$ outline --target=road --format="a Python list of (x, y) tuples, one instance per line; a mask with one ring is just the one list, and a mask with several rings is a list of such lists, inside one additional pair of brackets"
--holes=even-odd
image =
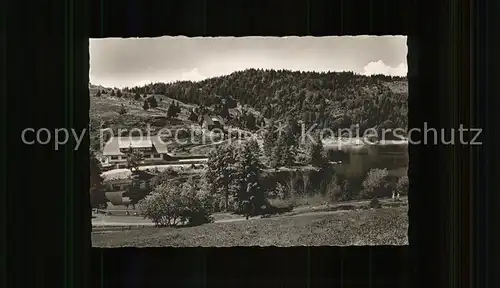
[[(142, 217), (132, 216), (100, 216), (97, 218), (92, 219), (92, 225), (96, 227), (119, 226), (137, 226), (141, 227), (148, 226), (155, 226), (150, 220), (144, 219)], [(242, 221), (246, 221), (246, 218), (242, 217), (236, 217), (238, 218), (224, 219), (216, 219), (213, 223), (225, 223)], [(256, 217), (252, 217), (249, 219), (259, 219), (262, 217), (258, 216)]]
[[(276, 219), (294, 217), (317, 216), (331, 215), (331, 214), (348, 212), (354, 210), (361, 209), (362, 206), (369, 204), (369, 201), (352, 200), (340, 203), (337, 205), (329, 206), (310, 206), (298, 207), (289, 212), (269, 218), (263, 218), (266, 219)], [(115, 215), (107, 216), (98, 213), (97, 218), (92, 219), (92, 225), (96, 227), (123, 226), (136, 226), (140, 227), (147, 226), (155, 226), (152, 222), (139, 216), (119, 216)], [(246, 218), (241, 216), (227, 213), (218, 214), (218, 213), (212, 215), (215, 223), (225, 223), (242, 221), (246, 221)], [(388, 198), (386, 199), (381, 199), (381, 203), (384, 205), (389, 203), (393, 203), (394, 200)], [(407, 205), (407, 196), (401, 198), (401, 205)], [(262, 219), (261, 215), (254, 217), (250, 217), (250, 219)], [(341, 207), (343, 206), (352, 206), (350, 207)]]
[[(151, 227), (155, 224), (148, 220), (141, 217), (133, 216), (98, 216), (98, 218), (92, 219), (92, 226), (101, 228), (102, 227)], [(295, 217), (318, 216), (322, 216), (334, 214), (339, 213), (348, 212), (348, 210), (343, 210), (339, 211), (325, 211), (307, 212), (299, 214), (289, 215), (278, 215), (271, 218), (262, 218), (261, 216), (251, 217), (248, 220), (273, 219), (288, 218)], [(229, 223), (234, 222), (247, 221), (245, 217), (238, 217), (240, 216), (228, 219), (215, 219), (213, 223)]]

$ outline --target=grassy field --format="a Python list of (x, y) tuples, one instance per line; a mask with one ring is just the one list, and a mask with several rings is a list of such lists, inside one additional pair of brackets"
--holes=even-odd
[(392, 207), (375, 210), (358, 210), (331, 212), (327, 214), (321, 213), (305, 214), (293, 216), (251, 220), (227, 223), (213, 223), (195, 227), (179, 228), (145, 228), (121, 231), (94, 231), (92, 235), (93, 247), (192, 247), (201, 246), (210, 247), (247, 246), (328, 246), (363, 245), (408, 245), (407, 230), (408, 226), (407, 207)]

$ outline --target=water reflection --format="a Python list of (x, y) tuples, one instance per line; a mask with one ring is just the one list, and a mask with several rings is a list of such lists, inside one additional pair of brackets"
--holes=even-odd
[(340, 162), (341, 164), (336, 165), (336, 172), (348, 178), (354, 178), (363, 177), (370, 169), (379, 168), (388, 170), (389, 176), (400, 177), (407, 174), (408, 160), (408, 143), (394, 143), (370, 145), (330, 145), (325, 147), (330, 161)]

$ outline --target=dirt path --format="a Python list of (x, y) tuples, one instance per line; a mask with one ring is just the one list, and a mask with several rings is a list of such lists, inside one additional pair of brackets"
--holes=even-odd
[[(140, 227), (151, 227), (155, 224), (149, 220), (140, 217), (134, 216), (100, 216), (97, 218), (92, 219), (92, 225), (95, 227), (111, 227), (115, 226)], [(246, 221), (246, 217), (236, 217), (238, 218), (224, 219), (217, 219), (212, 223), (226, 223), (242, 221)], [(252, 220), (257, 219), (262, 219), (259, 215), (258, 217), (251, 217)]]
[[(351, 201), (347, 202), (343, 202), (336, 205), (324, 206), (314, 206), (298, 207), (291, 211), (285, 213), (262, 218), (262, 216), (250, 217), (250, 220), (277, 219), (312, 216), (325, 216), (359, 210), (367, 210), (360, 207), (369, 203), (369, 201)], [(98, 215), (97, 217), (92, 219), (92, 227), (151, 227), (155, 225), (152, 221), (136, 216), (110, 216)], [(212, 215), (214, 219), (213, 223), (229, 223), (247, 221), (245, 217), (227, 213), (219, 213)], [(380, 202), (388, 204), (393, 201), (385, 199)], [(355, 206), (348, 209), (343, 209), (344, 206)], [(406, 202), (400, 202), (401, 206), (405, 206)]]
[[(97, 218), (92, 219), (92, 226), (97, 227), (151, 227), (155, 225), (149, 220), (145, 219), (135, 216), (102, 216)], [(324, 216), (346, 212), (349, 212), (349, 210), (340, 210), (336, 211), (320, 211), (306, 212), (298, 214), (286, 215), (288, 214), (277, 215), (272, 217), (266, 218), (262, 218), (261, 216), (251, 217), (250, 216), (249, 220), (279, 219), (295, 217), (323, 216)], [(235, 222), (248, 221), (245, 217), (236, 217), (229, 219), (217, 219), (212, 223), (231, 223)]]

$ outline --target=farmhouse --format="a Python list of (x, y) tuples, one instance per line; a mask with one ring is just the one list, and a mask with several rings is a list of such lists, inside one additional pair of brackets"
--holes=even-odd
[(131, 151), (139, 151), (143, 153), (144, 159), (141, 164), (148, 165), (152, 165), (159, 164), (170, 159), (171, 154), (169, 154), (165, 143), (161, 140), (159, 136), (145, 136), (141, 137), (112, 137), (104, 147), (102, 153), (105, 158), (105, 162), (116, 169), (125, 168), (127, 167), (127, 154)]
[(207, 129), (210, 131), (214, 129), (224, 129), (224, 122), (221, 116), (213, 116), (206, 114), (204, 115), (203, 116), (203, 120), (202, 127), (203, 129)]

